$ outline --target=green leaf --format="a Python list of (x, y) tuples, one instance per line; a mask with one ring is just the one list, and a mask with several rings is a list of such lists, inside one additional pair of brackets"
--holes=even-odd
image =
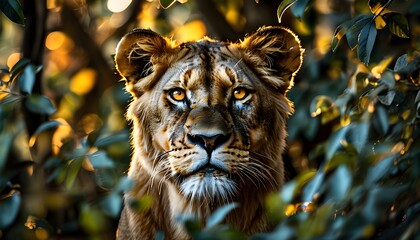
[(346, 134), (349, 129), (349, 126), (345, 126), (332, 134), (328, 141), (328, 142), (326, 145), (326, 157), (328, 160), (332, 158), (341, 145), (341, 143), (345, 138)]
[(6, 164), (7, 159), (9, 155), (9, 151), (12, 143), (13, 138), (11, 134), (9, 133), (2, 133), (0, 136), (0, 175), (3, 171), (3, 169)]
[(369, 121), (363, 121), (356, 124), (353, 124), (351, 127), (350, 141), (360, 154), (362, 151), (366, 146), (366, 144), (368, 140), (370, 123)]
[(160, 0), (160, 3), (163, 8), (166, 9), (170, 7), (176, 2), (178, 1), (176, 0)]
[(45, 122), (40, 125), (36, 130), (33, 135), (38, 135), (40, 133), (44, 132), (48, 130), (55, 129), (61, 125), (63, 125), (64, 124), (60, 122), (55, 120), (50, 120), (52, 121)]
[(405, 16), (400, 13), (392, 12), (390, 12), (385, 14), (384, 13), (383, 17), (387, 24), (389, 30), (394, 34), (402, 38), (409, 38), (409, 27), (408, 22)]
[(352, 180), (352, 176), (350, 172), (346, 166), (339, 166), (334, 173), (330, 178), (328, 192), (328, 198), (336, 202), (340, 202), (343, 201), (351, 186)]
[(381, 77), (380, 82), (386, 85), (389, 89), (393, 89), (395, 85), (395, 82), (394, 73), (390, 70), (389, 69), (387, 70), (381, 74)]
[(351, 25), (350, 26), (351, 21), (348, 21), (342, 24), (337, 27), (334, 33), (334, 36), (331, 43), (331, 48), (333, 52), (336, 50), (342, 38), (345, 36), (348, 29)]
[(111, 168), (115, 166), (115, 165), (112, 159), (110, 159), (104, 151), (98, 151), (94, 153), (88, 155), (89, 160), (94, 168)]
[(395, 156), (390, 156), (386, 158), (382, 160), (381, 160), (372, 167), (369, 168), (366, 177), (365, 181), (365, 185), (369, 186), (375, 183), (385, 176), (389, 171), (389, 170), (393, 164), (394, 160), (395, 160)]
[(382, 93), (378, 95), (378, 100), (383, 104), (387, 106), (390, 106), (392, 103), (396, 95), (396, 94), (395, 90), (390, 90), (383, 94)]
[(408, 54), (404, 54), (400, 56), (397, 60), (394, 67), (394, 72), (398, 72), (399, 71), (408, 65)]
[(24, 25), (25, 23), (25, 21), (23, 11), (21, 6), (18, 0), (1, 0), (0, 3), (0, 10), (12, 21), (18, 24)]
[(101, 203), (101, 206), (105, 213), (113, 217), (117, 217), (120, 213), (122, 205), (122, 196), (114, 192), (111, 192), (108, 196), (103, 199)]
[(22, 58), (11, 68), (10, 73), (10, 77), (12, 82), (21, 72), (29, 63), (30, 65), (30, 60), (26, 58)]
[(323, 170), (319, 170), (317, 173), (308, 183), (303, 189), (302, 196), (302, 200), (303, 202), (307, 202), (312, 201), (315, 194), (319, 191), (321, 187), (324, 182), (324, 178), (325, 174), (321, 171)]
[(281, 19), (284, 13), (290, 6), (294, 4), (297, 0), (283, 0), (280, 4), (277, 9), (277, 16), (279, 23), (281, 23)]
[(376, 130), (382, 135), (384, 135), (388, 132), (389, 126), (388, 115), (384, 107), (382, 106), (376, 106), (373, 121), (373, 125)]
[(42, 95), (31, 95), (26, 99), (25, 103), (25, 107), (32, 112), (40, 114), (52, 115), (56, 110), (56, 109), (50, 99)]
[(127, 191), (131, 189), (134, 185), (134, 184), (133, 180), (132, 180), (126, 176), (123, 176), (119, 181), (114, 191), (118, 193), (126, 192)]
[(66, 177), (65, 182), (67, 189), (71, 189), (73, 186), (79, 172), (81, 168), (83, 160), (83, 158), (78, 158), (71, 161), (70, 162), (68, 166), (67, 173)]
[(372, 223), (372, 224), (376, 223), (385, 217), (385, 212), (390, 208), (392, 204), (401, 192), (407, 188), (406, 186), (400, 186), (394, 187), (377, 187), (369, 189), (367, 199), (363, 207), (362, 213), (366, 220)]
[(103, 147), (108, 146), (115, 143), (120, 142), (127, 142), (129, 139), (129, 134), (126, 132), (120, 132), (122, 133), (115, 134), (105, 137), (101, 137), (96, 140), (94, 145), (97, 147)]
[(352, 23), (346, 33), (346, 38), (349, 45), (352, 49), (356, 47), (358, 44), (359, 36), (362, 29), (366, 25), (370, 22), (371, 22), (374, 16), (375, 15), (369, 14), (361, 14), (356, 17), (351, 23)]
[(306, 8), (308, 4), (309, 0), (297, 0), (291, 10), (292, 10), (293, 15), (300, 19), (302, 19)]
[(235, 203), (231, 203), (226, 205), (225, 205), (215, 210), (211, 215), (207, 217), (207, 222), (206, 226), (207, 228), (211, 228), (217, 225), (223, 221), (227, 214), (231, 212), (232, 210), (238, 206), (239, 205)]
[(376, 39), (377, 31), (376, 27), (373, 21), (372, 21), (367, 24), (361, 29), (358, 41), (358, 48), (357, 53), (359, 58), (363, 63), (368, 64), (370, 60), (371, 53)]
[(19, 192), (13, 191), (11, 195), (5, 198), (0, 198), (0, 229), (6, 229), (13, 223), (17, 216), (18, 215), (21, 202), (21, 197)]
[(34, 66), (33, 66), (29, 64), (27, 65), (26, 65), (18, 79), (19, 83), (19, 88), (21, 93), (26, 94), (31, 94), (35, 83), (36, 78), (35, 77), (35, 71)]

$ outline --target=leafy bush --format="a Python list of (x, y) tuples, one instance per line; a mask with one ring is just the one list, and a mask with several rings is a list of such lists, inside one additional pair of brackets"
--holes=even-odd
[[(58, 27), (60, 31), (51, 31), (46, 40), (56, 37), (53, 42), (62, 41), (66, 49), (66, 60), (60, 55), (55, 56), (51, 47), (48, 54), (27, 45), (43, 41), (45, 35), (38, 35), (38, 41), (23, 39), (22, 56), (11, 68), (3, 67), (0, 71), (1, 86), (0, 99), (0, 238), (11, 239), (83, 238), (96, 239), (113, 239), (122, 202), (121, 194), (133, 185), (124, 175), (130, 159), (129, 128), (124, 119), (125, 107), (130, 98), (112, 71), (112, 58), (102, 56), (113, 53), (107, 50), (107, 41), (113, 44), (139, 19), (144, 22), (151, 21), (162, 34), (169, 34), (172, 28), (188, 25), (190, 31), (204, 22), (196, 19), (182, 20), (181, 15), (197, 10), (209, 18), (206, 23), (216, 36), (222, 39), (240, 36), (251, 30), (258, 19), (251, 17), (257, 14), (268, 26), (278, 20), (298, 33), (306, 50), (304, 65), (296, 80), (295, 86), (288, 94), (295, 104), (295, 114), (288, 120), (289, 148), (284, 160), (288, 166), (289, 180), (280, 192), (270, 196), (267, 201), (270, 218), (278, 224), (273, 232), (256, 235), (251, 239), (357, 239), (370, 238), (393, 239), (415, 239), (419, 237), (420, 195), (419, 189), (420, 163), (419, 121), (420, 117), (420, 30), (418, 24), (420, 5), (419, 1), (399, 1), (385, 0), (355, 1), (285, 0), (278, 3), (243, 1), (190, 1), (183, 5), (176, 3), (185, 1), (133, 1), (125, 12), (128, 17), (116, 27), (111, 27), (112, 19), (122, 15), (106, 13), (104, 1), (91, 1), (80, 9), (88, 9), (84, 19), (90, 26), (83, 25), (68, 3), (49, 7), (51, 19), (60, 15), (62, 23), (58, 26), (41, 17), (34, 19), (30, 1), (22, 1), (23, 11), (18, 0), (8, 0), (0, 2), (0, 10), (12, 21), (25, 26), (22, 31), (30, 32), (36, 28), (41, 20), (52, 29)], [(221, 208), (209, 217), (204, 227), (192, 215), (179, 218), (195, 239), (246, 239), (244, 235), (223, 224), (223, 218), (237, 205), (231, 204)], [(271, 15), (261, 16), (260, 7), (271, 7), (277, 6), (277, 19)], [(148, 208), (150, 199), (140, 199), (137, 208)], [(35, 53), (48, 55), (44, 63), (35, 57)], [(166, 10), (157, 10), (152, 7), (159, 3)], [(11, 27), (6, 20), (1, 25)], [(45, 1), (37, 1), (46, 8)]]

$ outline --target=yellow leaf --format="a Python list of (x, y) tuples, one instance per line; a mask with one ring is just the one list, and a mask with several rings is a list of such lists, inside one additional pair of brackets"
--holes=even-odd
[(386, 23), (382, 17), (383, 16), (377, 16), (375, 19), (375, 23), (376, 29), (383, 29), (386, 25)]

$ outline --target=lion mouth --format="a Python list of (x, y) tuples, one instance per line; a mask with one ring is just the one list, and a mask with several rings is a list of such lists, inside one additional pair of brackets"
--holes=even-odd
[(220, 166), (215, 165), (210, 163), (206, 163), (205, 165), (196, 168), (196, 169), (185, 175), (185, 177), (194, 176), (192, 175), (207, 177), (214, 177), (224, 175), (228, 175), (228, 170)]

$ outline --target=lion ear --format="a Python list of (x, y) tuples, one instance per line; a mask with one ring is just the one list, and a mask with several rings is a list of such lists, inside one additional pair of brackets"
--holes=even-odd
[(261, 27), (258, 31), (251, 35), (246, 37), (239, 45), (240, 49), (245, 52), (245, 56), (252, 66), (256, 66), (256, 72), (260, 73), (261, 77), (266, 80), (281, 92), (285, 93), (293, 83), (294, 76), (300, 68), (302, 64), (303, 56), (304, 51), (301, 46), (298, 37), (291, 31), (282, 27)]
[(141, 79), (153, 74), (153, 65), (157, 58), (165, 53), (170, 47), (170, 42), (160, 35), (150, 30), (140, 29), (135, 29), (124, 36), (117, 45), (115, 59), (116, 69), (125, 80), (128, 88), (131, 87)]

